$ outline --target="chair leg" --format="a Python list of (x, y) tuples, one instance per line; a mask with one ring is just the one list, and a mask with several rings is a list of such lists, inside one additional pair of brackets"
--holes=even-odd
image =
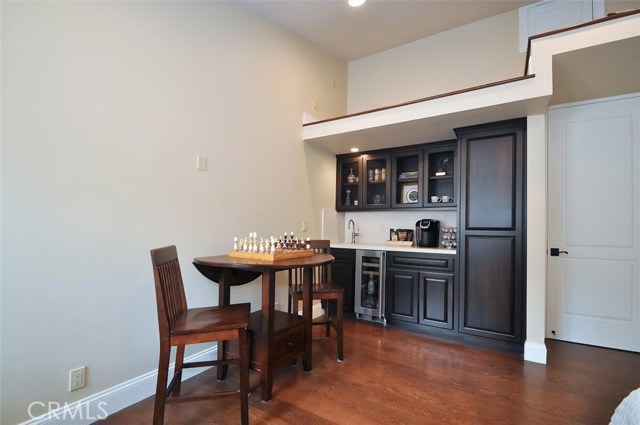
[(178, 377), (173, 387), (172, 392), (173, 396), (179, 396), (181, 388), (182, 374), (184, 358), (185, 346), (181, 345), (182, 346), (177, 346), (174, 375)]
[[(222, 362), (226, 357), (227, 341), (217, 341), (217, 359)], [(221, 364), (217, 366), (217, 381), (223, 381), (226, 379), (228, 371), (228, 364)]]
[(291, 297), (290, 306), (291, 307), (290, 312), (291, 314), (298, 315), (299, 311), (299, 304), (300, 298), (296, 295), (295, 295)]
[(158, 373), (156, 391), (154, 406), (153, 425), (163, 425), (166, 398), (168, 371), (171, 346), (163, 347), (161, 343), (158, 367)]
[(338, 356), (338, 361), (343, 362), (343, 295), (339, 295), (337, 301), (337, 327), (336, 325)]
[(249, 381), (249, 351), (248, 334), (247, 329), (239, 329), (238, 332), (239, 336), (240, 376), (240, 392), (241, 414), (241, 425), (248, 425), (249, 421), (248, 416), (248, 403)]

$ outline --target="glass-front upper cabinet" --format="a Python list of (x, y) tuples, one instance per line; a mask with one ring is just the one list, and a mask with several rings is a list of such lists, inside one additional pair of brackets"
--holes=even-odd
[(361, 180), (362, 160), (360, 156), (354, 157), (338, 158), (337, 171), (336, 210), (341, 211), (359, 209), (361, 208)]
[(362, 156), (363, 160), (363, 187), (364, 191), (363, 196), (364, 207), (369, 209), (390, 208), (390, 154), (369, 154)]
[(426, 168), (425, 179), (424, 206), (437, 208), (456, 207), (458, 202), (456, 190), (457, 184), (457, 178), (455, 166), (456, 158), (457, 143), (453, 143), (441, 144), (425, 149), (425, 164)]
[(392, 181), (391, 185), (392, 195), (392, 208), (414, 208), (423, 206), (423, 160), (424, 150), (420, 149), (418, 150), (410, 150), (397, 152), (392, 154)]
[(358, 154), (345, 154), (337, 156), (336, 211), (420, 208), (456, 209), (458, 203), (457, 194), (458, 178), (456, 173), (457, 153), (457, 140), (427, 143), (399, 148), (393, 148)]

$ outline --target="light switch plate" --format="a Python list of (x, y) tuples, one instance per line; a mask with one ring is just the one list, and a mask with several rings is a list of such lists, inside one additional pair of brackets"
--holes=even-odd
[(206, 171), (207, 169), (207, 157), (203, 155), (199, 154), (197, 154), (197, 162), (196, 166), (197, 170)]

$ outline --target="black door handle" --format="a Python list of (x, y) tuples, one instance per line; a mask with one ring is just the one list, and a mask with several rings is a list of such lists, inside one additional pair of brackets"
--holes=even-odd
[(566, 251), (560, 251), (559, 248), (550, 248), (550, 255), (553, 256), (559, 256), (560, 253), (568, 254), (568, 252)]

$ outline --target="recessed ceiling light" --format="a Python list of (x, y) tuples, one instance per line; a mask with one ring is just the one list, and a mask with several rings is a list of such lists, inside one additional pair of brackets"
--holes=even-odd
[(362, 5), (367, 1), (365, 0), (348, 0), (348, 4), (352, 7), (357, 7)]
[(350, 149), (352, 153), (353, 151), (354, 153), (359, 151), (359, 148), (355, 147), (354, 147)]

